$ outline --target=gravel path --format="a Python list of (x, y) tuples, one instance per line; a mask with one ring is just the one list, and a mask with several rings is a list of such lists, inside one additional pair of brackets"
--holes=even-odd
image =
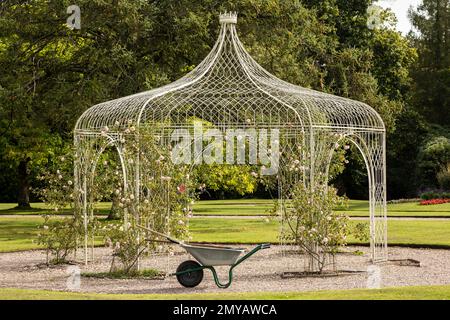
[[(280, 246), (274, 246), (270, 249), (260, 251), (236, 268), (234, 280), (231, 286), (226, 291), (244, 292), (269, 291), (302, 291), (338, 289), (363, 288), (367, 287), (368, 277), (367, 269), (370, 264), (368, 258), (368, 247), (348, 247), (347, 252), (337, 255), (338, 269), (343, 270), (363, 271), (358, 273), (336, 277), (308, 278), (298, 278), (282, 279), (280, 275), (284, 271), (302, 271), (304, 263), (302, 255), (283, 254)], [(381, 287), (444, 284), (450, 284), (450, 250), (432, 249), (418, 249), (390, 247), (389, 252), (389, 259), (402, 259), (409, 258), (421, 261), (421, 267), (399, 266), (389, 262), (379, 266), (381, 271)], [(37, 250), (12, 253), (0, 253), (0, 287), (30, 288), (56, 290), (68, 290), (67, 283), (69, 275), (68, 266), (62, 266), (51, 268), (37, 266), (46, 260), (44, 252)], [(81, 287), (73, 291), (108, 293), (181, 293), (204, 292), (224, 292), (216, 287), (209, 271), (205, 269), (205, 276), (203, 282), (194, 289), (183, 288), (178, 283), (175, 277), (169, 277), (164, 280), (112, 280), (81, 277)], [(144, 268), (153, 268), (174, 271), (180, 262), (189, 258), (187, 254), (178, 251), (173, 257), (155, 256), (144, 259), (143, 264)], [(108, 249), (100, 248), (96, 250), (96, 262), (86, 266), (79, 264), (82, 272), (90, 272), (107, 271), (110, 265), (110, 253)], [(227, 268), (221, 267), (219, 273), (222, 279), (226, 279)], [(365, 255), (358, 255), (352, 254), (356, 250), (362, 251)], [(252, 246), (240, 246), (250, 250)]]

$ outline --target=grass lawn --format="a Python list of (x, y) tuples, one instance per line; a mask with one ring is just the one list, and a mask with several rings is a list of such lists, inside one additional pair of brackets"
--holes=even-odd
[(269, 214), (268, 210), (272, 208), (275, 200), (267, 199), (238, 199), (236, 200), (208, 200), (198, 201), (194, 206), (194, 214), (197, 215), (253, 215), (251, 216), (260, 215), (265, 215)]
[[(247, 243), (251, 244), (264, 242), (277, 243), (278, 232), (280, 227), (277, 221), (271, 220), (267, 222), (263, 219), (237, 219), (215, 218), (199, 218), (191, 220), (190, 227), (193, 237), (193, 241), (206, 242), (229, 243)], [(450, 246), (450, 221), (402, 221), (396, 220), (388, 222), (388, 244), (393, 245), (421, 245)], [(35, 243), (38, 231), (36, 227), (42, 223), (42, 218), (21, 216), (9, 218), (0, 218), (0, 252), (16, 251), (21, 250), (35, 249), (40, 247)], [(353, 242), (351, 238), (349, 242)]]
[[(273, 205), (273, 200), (267, 199), (240, 199), (238, 200), (215, 200), (199, 201), (194, 207), (194, 215), (267, 215), (269, 210)], [(430, 217), (437, 216), (441, 217), (450, 216), (450, 203), (427, 206), (423, 206), (416, 202), (404, 203), (388, 204), (388, 216), (397, 217), (395, 216), (404, 217)], [(356, 216), (367, 217), (369, 214), (369, 205), (368, 201), (362, 200), (350, 200), (348, 209), (341, 208), (337, 208), (337, 211), (347, 212), (351, 216)]]
[[(10, 252), (26, 250), (39, 249), (43, 247), (37, 244), (39, 230), (38, 226), (42, 225), (44, 220), (40, 217), (32, 217), (20, 215), (13, 217), (0, 217), (0, 252)], [(96, 238), (96, 245), (102, 245), (103, 241), (100, 237)], [(65, 217), (61, 217), (63, 220)]]
[[(450, 217), (450, 203), (441, 204), (437, 205), (420, 205), (419, 202), (409, 202), (403, 203), (388, 204), (387, 208), (388, 212), (388, 216), (394, 217), (398, 216), (399, 217), (434, 217), (432, 216), (441, 217)], [(368, 201), (362, 200), (349, 200), (349, 209), (337, 209), (340, 211), (348, 212), (350, 216), (368, 216), (369, 208)]]
[[(8, 289), (0, 289), (0, 300), (9, 299), (193, 299), (336, 299), (450, 299), (450, 286), (428, 286), (424, 287), (413, 287), (391, 288), (376, 290), (355, 290), (279, 293), (264, 292), (256, 293), (184, 294), (102, 294), (59, 292), (36, 290)], [(193, 241), (224, 243), (246, 243), (251, 244), (265, 242), (276, 243), (280, 225), (275, 219), (221, 218), (199, 217), (190, 221), (190, 227), (193, 237)], [(34, 209), (27, 211), (19, 211), (12, 209), (15, 205), (9, 204), (0, 204), (0, 251), (5, 252), (34, 249), (40, 248), (36, 243), (38, 231), (37, 226), (43, 222), (43, 218), (26, 215), (43, 213), (45, 209), (44, 204), (33, 204)], [(388, 245), (442, 246), (450, 248), (450, 218), (449, 221), (423, 220), (394, 220), (388, 222)], [(271, 200), (245, 200), (211, 201), (202, 201), (196, 204), (194, 212), (198, 215), (265, 215), (272, 204)], [(450, 204), (427, 206), (420, 206), (415, 203), (389, 204), (390, 215), (397, 216), (450, 216)], [(368, 216), (367, 201), (351, 200), (348, 212), (353, 216)], [(99, 207), (100, 214), (107, 214), (111, 203), (102, 203)], [(1, 217), (7, 214), (15, 217)], [(351, 238), (350, 243), (356, 243)]]
[[(17, 203), (0, 203), (0, 219), (2, 215), (34, 215), (43, 214), (47, 212), (55, 213), (54, 210), (50, 209), (46, 204), (42, 203), (31, 203), (31, 209), (24, 210), (22, 209), (20, 210), (16, 209)], [(107, 215), (111, 207), (111, 202), (104, 202), (96, 205), (96, 210), (97, 210), (96, 214), (103, 215)], [(64, 215), (70, 215), (73, 213), (69, 210), (65, 209), (60, 211), (59, 210), (59, 214)]]
[(37, 226), (43, 223), (43, 219), (39, 217), (22, 217), (18, 216), (13, 218), (5, 218), (0, 217), (0, 252), (4, 252), (34, 249), (39, 247), (36, 242), (38, 231)]
[(197, 218), (190, 221), (189, 226), (193, 239), (192, 241), (205, 242), (230, 243), (256, 243), (269, 242), (273, 243), (277, 242), (277, 238), (280, 226), (278, 222), (274, 220), (270, 220), (267, 222), (263, 219), (238, 219), (216, 218)]
[(378, 289), (362, 289), (331, 291), (299, 292), (279, 293), (266, 292), (250, 293), (234, 293), (226, 292), (220, 293), (200, 294), (196, 293), (188, 294), (110, 294), (80, 293), (60, 292), (40, 290), (20, 289), (0, 289), (0, 300), (16, 299), (17, 300), (60, 300), (69, 299), (73, 300), (77, 299), (84, 300), (99, 300), (112, 299), (117, 300), (121, 299), (125, 300), (132, 299), (152, 299), (175, 300), (179, 299), (202, 300), (224, 300), (228, 299), (249, 300), (259, 299), (308, 300), (417, 300), (446, 300), (450, 299), (450, 286), (427, 286), (405, 287)]
[[(247, 215), (252, 216), (259, 215), (263, 216), (269, 214), (268, 210), (273, 207), (273, 200), (269, 199), (239, 199), (235, 200), (211, 200), (199, 201), (194, 206), (194, 215), (225, 215), (229, 216), (236, 215), (243, 216)], [(431, 217), (435, 216), (440, 217), (450, 217), (450, 203), (426, 206), (422, 206), (417, 202), (408, 203), (388, 204), (388, 216), (411, 217)], [(34, 215), (42, 213), (50, 210), (42, 203), (32, 203), (32, 210), (21, 210), (13, 209), (17, 204), (9, 203), (0, 203), (0, 215)], [(368, 201), (362, 200), (350, 200), (348, 209), (337, 208), (338, 211), (346, 212), (351, 216), (356, 216), (367, 217), (369, 213), (369, 208)], [(96, 214), (103, 215), (107, 215), (111, 206), (110, 202), (98, 203), (96, 207), (97, 211)], [(61, 214), (70, 214), (70, 210), (62, 210)]]
[[(276, 243), (279, 230), (279, 225), (277, 221), (272, 221), (266, 222), (262, 219), (237, 219), (205, 218), (199, 218), (190, 221), (190, 229), (193, 235), (193, 241), (206, 242), (233, 243), (254, 243), (265, 242)], [(402, 221), (397, 220), (388, 222), (388, 245), (423, 245), (450, 246), (450, 221)], [(356, 243), (354, 239), (349, 239), (350, 243)]]

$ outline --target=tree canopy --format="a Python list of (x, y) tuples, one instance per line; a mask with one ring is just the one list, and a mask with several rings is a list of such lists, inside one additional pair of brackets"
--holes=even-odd
[[(441, 124), (449, 124), (448, 99), (449, 70), (448, 59), (448, 0), (425, 0), (417, 12), (411, 12), (412, 21), (420, 33), (406, 38), (388, 26), (372, 29), (367, 28), (368, 8), (374, 0), (303, 0), (179, 0), (138, 0), (78, 0), (77, 4), (81, 10), (81, 30), (71, 30), (66, 23), (68, 6), (73, 3), (65, 0), (37, 0), (21, 1), (7, 0), (0, 4), (0, 154), (0, 168), (5, 169), (0, 182), (0, 200), (11, 201), (24, 196), (29, 185), (36, 184), (35, 177), (36, 168), (47, 165), (58, 154), (60, 149), (72, 143), (72, 132), (77, 118), (89, 107), (100, 102), (161, 86), (177, 79), (191, 70), (204, 58), (214, 44), (218, 30), (218, 14), (226, 10), (233, 10), (239, 13), (239, 33), (242, 41), (253, 57), (266, 69), (280, 78), (299, 85), (363, 101), (374, 107), (381, 114), (390, 134), (404, 130), (404, 125), (398, 123), (410, 103), (410, 95), (419, 113)], [(257, 188), (253, 184), (239, 185), (239, 181), (253, 181), (250, 176), (241, 175), (236, 181), (224, 179), (226, 171), (220, 178), (213, 180), (214, 188), (227, 190), (235, 185), (239, 187), (238, 193), (254, 192)], [(402, 146), (392, 146), (389, 152), (393, 155), (402, 150)], [(392, 22), (392, 15), (387, 12), (381, 19)], [(412, 82), (410, 70), (415, 78)]]

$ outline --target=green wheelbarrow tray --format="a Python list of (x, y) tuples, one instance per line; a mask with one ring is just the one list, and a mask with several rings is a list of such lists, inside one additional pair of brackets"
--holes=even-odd
[[(228, 247), (202, 244), (198, 245), (186, 244), (178, 240), (143, 226), (137, 226), (141, 228), (165, 238), (171, 242), (179, 245), (194, 257), (198, 261), (189, 260), (182, 262), (178, 267), (176, 272), (171, 274), (176, 276), (179, 283), (186, 287), (194, 287), (201, 283), (203, 276), (203, 270), (208, 269), (212, 272), (216, 285), (220, 288), (227, 288), (232, 284), (233, 269), (258, 251), (262, 249), (270, 248), (270, 244), (260, 244), (239, 259), (239, 256), (246, 251), (244, 249), (240, 249)], [(219, 281), (217, 273), (214, 266), (230, 266), (229, 273), (229, 278), (227, 283), (223, 284)]]
[[(260, 244), (239, 259), (239, 256), (246, 250), (227, 247), (204, 245), (195, 245), (180, 243), (181, 248), (182, 247), (194, 257), (197, 261), (188, 260), (180, 264), (176, 272), (170, 275), (176, 275), (180, 284), (186, 287), (195, 287), (202, 281), (203, 275), (203, 269), (208, 269), (212, 272), (216, 285), (220, 288), (227, 288), (231, 285), (233, 277), (233, 269), (258, 251), (262, 249), (270, 248), (270, 244)], [(221, 284), (214, 266), (222, 266), (226, 265), (230, 266), (228, 282), (225, 284)]]

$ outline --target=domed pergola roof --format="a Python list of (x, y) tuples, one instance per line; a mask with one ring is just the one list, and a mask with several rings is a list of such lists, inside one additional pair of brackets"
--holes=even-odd
[(186, 119), (197, 117), (214, 124), (244, 124), (249, 123), (261, 125), (290, 124), (303, 127), (334, 128), (376, 131), (384, 131), (384, 124), (378, 113), (372, 108), (364, 103), (290, 84), (272, 75), (257, 63), (247, 52), (239, 40), (236, 30), (237, 14), (228, 13), (220, 16), (221, 27), (218, 39), (208, 56), (192, 71), (177, 81), (159, 88), (101, 103), (90, 108), (81, 116), (76, 125), (76, 131), (100, 131), (105, 127), (125, 126), (130, 120), (138, 126), (148, 124), (165, 122), (173, 126), (185, 125)]

